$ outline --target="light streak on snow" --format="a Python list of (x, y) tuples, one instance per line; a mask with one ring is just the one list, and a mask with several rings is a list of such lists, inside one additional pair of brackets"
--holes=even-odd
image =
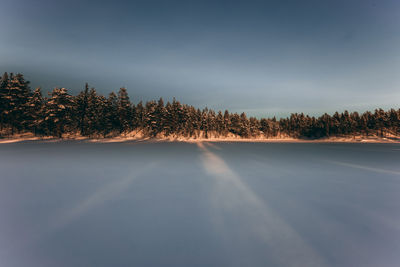
[(158, 165), (154, 162), (143, 167), (135, 173), (131, 173), (121, 178), (112, 179), (113, 181), (100, 187), (96, 191), (80, 201), (79, 203), (67, 210), (62, 210), (61, 213), (53, 215), (49, 220), (48, 224), (44, 225), (34, 233), (32, 235), (26, 236), (21, 240), (16, 241), (7, 248), (7, 250), (2, 252), (7, 254), (7, 251), (18, 250), (22, 249), (24, 247), (32, 245), (52, 234), (66, 227), (84, 215), (92, 209), (103, 204), (119, 195), (128, 189), (132, 182), (140, 177), (144, 173)]
[(214, 149), (221, 150), (221, 147), (213, 143), (209, 142), (205, 142), (206, 145)]
[[(293, 228), (284, 221), (270, 208), (242, 181), (241, 177), (230, 168), (222, 158), (212, 152), (202, 143), (197, 143), (202, 153), (201, 158), (204, 168), (209, 175), (215, 179), (214, 205), (215, 215), (214, 221), (221, 232), (225, 231), (223, 226), (227, 223), (222, 214), (234, 214), (242, 217), (237, 219), (245, 219), (245, 225), (238, 225), (239, 228), (236, 234), (241, 235), (239, 242), (243, 240), (261, 240), (272, 254), (275, 260), (282, 266), (293, 266), (294, 261), (299, 266), (325, 266), (323, 259), (295, 232)], [(227, 235), (224, 239), (235, 238)]]
[(334, 164), (347, 167), (359, 169), (369, 171), (380, 173), (389, 174), (393, 175), (400, 176), (400, 171), (396, 171), (383, 169), (379, 168), (372, 167), (356, 164), (344, 162), (329, 160), (325, 161), (332, 164)]
[(116, 196), (120, 194), (129, 188), (129, 185), (143, 173), (154, 167), (155, 163), (152, 163), (142, 168), (139, 172), (130, 174), (117, 180), (111, 182), (101, 187), (92, 194), (88, 196), (76, 205), (69, 210), (65, 212), (60, 216), (55, 218), (50, 225), (55, 229), (61, 228), (71, 223), (78, 218), (83, 215), (90, 210), (112, 199)]

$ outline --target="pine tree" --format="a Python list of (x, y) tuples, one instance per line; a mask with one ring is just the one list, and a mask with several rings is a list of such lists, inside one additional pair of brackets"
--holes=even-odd
[(388, 119), (389, 117), (388, 121), (391, 123), (390, 127), (392, 130), (393, 131), (392, 134), (397, 135), (399, 131), (400, 121), (400, 111), (398, 114), (395, 109), (391, 109), (389, 112)]
[(229, 130), (231, 126), (231, 116), (228, 110), (225, 110), (224, 115), (224, 119), (223, 117), (224, 123), (223, 128), (223, 132), (225, 136), (229, 133)]
[(216, 131), (216, 115), (214, 110), (208, 110), (207, 119), (208, 131), (212, 133)]
[(165, 120), (165, 116), (166, 110), (165, 110), (163, 98), (160, 98), (158, 102), (155, 110), (156, 126), (156, 131), (157, 133), (161, 133), (164, 129)]
[(376, 129), (380, 134), (381, 137), (385, 136), (384, 135), (384, 129), (386, 125), (386, 116), (385, 112), (381, 109), (376, 109), (374, 115), (374, 116), (376, 123)]
[(104, 137), (106, 137), (108, 133), (106, 130), (108, 124), (107, 119), (107, 112), (106, 108), (107, 104), (107, 100), (104, 96), (100, 95), (98, 96), (97, 97), (97, 105), (96, 112), (97, 114), (96, 131), (97, 134), (101, 134)]
[(167, 102), (167, 104), (165, 106), (164, 120), (163, 127), (163, 131), (165, 135), (166, 136), (167, 136), (171, 135), (174, 126), (173, 125), (173, 115), (172, 104), (169, 102)]
[(28, 102), (27, 103), (25, 121), (25, 126), (24, 128), (32, 132), (36, 135), (40, 134), (41, 135), (45, 134), (44, 133), (44, 126), (45, 128), (44, 121), (45, 103), (42, 94), (40, 86), (39, 88), (35, 89), (33, 93), (29, 98)]
[(14, 75), (11, 72), (6, 88), (7, 92), (4, 98), (5, 103), (6, 101), (5, 119), (11, 127), (11, 134), (14, 134), (15, 130), (20, 131), (23, 129), (22, 123), (26, 114), (26, 104), (30, 95), (29, 82), (25, 80), (22, 74), (18, 74)]
[(57, 136), (61, 138), (63, 133), (67, 130), (69, 130), (72, 123), (72, 112), (73, 102), (72, 97), (68, 94), (65, 88), (60, 89), (56, 88), (50, 93), (51, 98), (48, 100), (46, 104), (45, 121), (50, 134)]
[(173, 101), (171, 105), (170, 118), (170, 126), (173, 134), (178, 135), (182, 132), (184, 120), (185, 118), (182, 105), (181, 104), (181, 103), (174, 98), (173, 97)]
[(204, 133), (204, 136), (207, 140), (208, 138), (209, 128), (208, 121), (209, 123), (207, 116), (208, 118), (208, 109), (207, 107), (203, 109), (201, 116), (201, 129)]
[(103, 131), (103, 136), (106, 136), (114, 131), (118, 131), (119, 133), (120, 127), (118, 115), (118, 100), (117, 95), (113, 92), (111, 92), (105, 101), (103, 110), (104, 124), (105, 129)]
[(98, 97), (95, 89), (91, 88), (88, 94), (87, 101), (87, 107), (86, 112), (88, 133), (87, 133), (89, 136), (95, 133), (100, 131), (100, 117), (102, 112), (101, 107), (102, 109), (102, 106)]
[(86, 135), (87, 129), (87, 113), (86, 115), (88, 102), (89, 86), (86, 82), (84, 91), (82, 91), (75, 97), (76, 105), (76, 116), (77, 116), (79, 120), (78, 125), (80, 132), (82, 136)]
[(224, 118), (222, 112), (223, 111), (218, 111), (218, 113), (216, 117), (216, 131), (218, 136), (219, 136), (223, 135), (224, 129)]
[(9, 100), (7, 96), (8, 94), (8, 87), (9, 79), (8, 74), (9, 73), (5, 72), (0, 80), (0, 136), (2, 133), (3, 129), (6, 122), (6, 114), (8, 113), (9, 107)]
[(144, 115), (145, 120), (144, 123), (145, 127), (145, 131), (147, 134), (147, 135), (152, 137), (156, 136), (157, 132), (157, 120), (156, 107), (157, 105), (155, 101), (148, 101), (150, 102), (146, 102), (145, 109), (145, 117)]
[(260, 135), (260, 124), (259, 120), (258, 120), (254, 117), (250, 117), (249, 122), (249, 128), (251, 137), (256, 137)]
[(240, 126), (239, 135), (242, 137), (248, 138), (250, 135), (249, 122), (245, 113), (243, 111), (240, 116)]
[(125, 132), (131, 129), (132, 124), (131, 111), (131, 105), (129, 97), (126, 88), (120, 88), (120, 89), (118, 93), (118, 112), (120, 123), (120, 133)]
[(236, 135), (240, 135), (241, 129), (241, 123), (240, 116), (236, 113), (234, 113), (231, 118), (231, 122), (230, 126), (229, 131)]
[(144, 106), (140, 101), (136, 106), (130, 102), (126, 88), (121, 88), (117, 95), (112, 93), (106, 98), (98, 94), (93, 87), (90, 91), (87, 83), (84, 90), (75, 97), (70, 96), (65, 89), (54, 89), (48, 98), (44, 99), (39, 88), (32, 93), (22, 74), (4, 73), (0, 81), (0, 135), (8, 131), (12, 134), (16, 131), (28, 131), (38, 134), (56, 135), (61, 137), (64, 132), (74, 133), (79, 130), (82, 135), (103, 135), (104, 137), (133, 130), (142, 130), (145, 136), (154, 137), (163, 132), (167, 136), (171, 135), (189, 137), (197, 137), (202, 136), (208, 138), (215, 134), (219, 136), (227, 136), (231, 133), (246, 138), (253, 138), (263, 135), (268, 138), (279, 136), (284, 137), (291, 136), (297, 138), (318, 138), (343, 135), (354, 137), (358, 134), (370, 135), (371, 133), (383, 137), (386, 133), (390, 139), (395, 135), (399, 135), (400, 125), (400, 110), (393, 109), (386, 111), (377, 108), (374, 113), (368, 111), (361, 114), (345, 111), (340, 114), (336, 112), (331, 116), (326, 113), (319, 117), (310, 117), (301, 113), (293, 113), (288, 118), (272, 119), (263, 118), (259, 120), (254, 117), (247, 118), (246, 113), (232, 114), (227, 111), (223, 112), (205, 108), (201, 110), (181, 103), (174, 98), (172, 102), (165, 105), (162, 97), (157, 101), (148, 101)]

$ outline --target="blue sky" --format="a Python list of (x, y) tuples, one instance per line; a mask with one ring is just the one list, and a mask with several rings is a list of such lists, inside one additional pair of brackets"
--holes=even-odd
[(186, 104), (217, 109), (228, 109), (234, 112), (246, 111), (249, 115), (262, 116), (285, 116), (293, 112), (303, 112), (314, 115), (347, 109), (361, 111), (377, 108), (399, 108), (400, 98), (400, 1), (379, 0), (283, 1), (117, 1), (87, 1), (3, 0), (0, 9), (0, 71), (21, 72), (31, 81), (33, 87), (40, 86), (46, 91), (54, 87), (67, 87), (73, 94), (81, 90), (86, 81), (104, 95), (126, 86), (133, 102), (144, 101), (161, 97), (168, 101), (175, 97)]

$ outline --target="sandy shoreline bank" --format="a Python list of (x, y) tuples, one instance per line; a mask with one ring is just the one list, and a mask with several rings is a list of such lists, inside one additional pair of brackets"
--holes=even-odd
[(34, 141), (47, 143), (67, 141), (76, 141), (92, 143), (112, 143), (135, 142), (176, 142), (197, 143), (202, 142), (225, 143), (239, 142), (248, 143), (400, 143), (400, 138), (385, 138), (375, 137), (365, 138), (357, 137), (356, 138), (350, 137), (335, 137), (319, 139), (307, 139), (285, 138), (269, 138), (271, 139), (263, 138), (211, 138), (207, 139), (203, 138), (151, 138), (129, 137), (99, 138), (77, 137), (56, 138), (52, 137), (12, 137), (8, 138), (0, 139), (0, 144), (4, 144)]

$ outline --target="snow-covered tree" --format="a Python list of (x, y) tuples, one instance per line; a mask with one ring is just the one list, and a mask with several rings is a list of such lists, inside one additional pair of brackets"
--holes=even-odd
[(71, 130), (71, 126), (73, 121), (72, 112), (73, 105), (73, 101), (72, 97), (68, 94), (65, 88), (60, 89), (56, 88), (50, 93), (50, 97), (46, 103), (45, 120), (49, 133), (53, 135), (57, 136), (61, 138), (63, 133), (66, 131)]
[(88, 102), (89, 86), (86, 82), (84, 91), (81, 91), (75, 98), (76, 107), (75, 114), (78, 120), (78, 125), (80, 132), (81, 135), (86, 135), (87, 129), (87, 110)]
[(266, 118), (258, 119), (254, 117), (247, 118), (246, 113), (236, 114), (231, 114), (227, 109), (224, 113), (205, 108), (201, 110), (192, 106), (181, 103), (175, 99), (165, 105), (162, 97), (157, 101), (149, 101), (144, 105), (141, 101), (136, 105), (131, 103), (126, 88), (119, 89), (118, 95), (111, 93), (107, 98), (98, 94), (93, 87), (90, 91), (87, 83), (84, 90), (74, 97), (69, 95), (66, 89), (54, 89), (50, 94), (50, 98), (43, 98), (39, 87), (32, 93), (22, 74), (4, 73), (0, 80), (0, 134), (5, 135), (17, 132), (29, 131), (38, 134), (44, 134), (62, 136), (63, 132), (75, 133), (79, 132), (85, 136), (100, 135), (107, 136), (135, 130), (143, 130), (144, 134), (150, 137), (154, 137), (160, 134), (190, 137), (202, 136), (208, 138), (212, 132), (222, 137), (227, 136), (231, 133), (246, 138), (253, 138), (263, 135), (268, 138), (276, 136), (302, 138), (316, 138), (345, 135), (350, 136), (355, 136), (360, 134), (385, 136), (389, 138), (400, 133), (400, 110), (392, 109), (388, 111), (381, 109), (376, 109), (374, 113), (368, 111), (361, 113), (344, 111), (343, 113), (336, 112), (332, 115), (324, 114), (319, 117), (311, 117), (302, 113), (293, 113), (287, 118)]
[(8, 92), (8, 87), (9, 79), (8, 74), (9, 73), (5, 72), (0, 80), (0, 135), (2, 131), (6, 122), (6, 115), (8, 112), (9, 107), (8, 103), (9, 99), (7, 98)]
[(103, 130), (103, 135), (106, 136), (114, 131), (118, 130), (118, 133), (120, 128), (120, 127), (118, 115), (118, 99), (115, 93), (113, 92), (111, 93), (110, 93), (107, 99), (105, 99), (103, 111), (103, 121), (104, 119), (103, 125), (104, 129)]
[(10, 125), (11, 129), (11, 133), (14, 134), (15, 130), (20, 131), (23, 129), (23, 123), (26, 110), (26, 104), (30, 95), (30, 91), (29, 82), (25, 80), (22, 74), (18, 74), (14, 75), (11, 73), (9, 77), (8, 82), (5, 89), (5, 94), (3, 97), (5, 103), (4, 120)]
[(118, 112), (120, 123), (120, 133), (131, 130), (132, 121), (131, 112), (131, 104), (126, 88), (120, 88), (119, 92), (118, 93)]
[(40, 86), (39, 88), (35, 89), (33, 93), (29, 98), (26, 104), (26, 114), (24, 118), (25, 119), (24, 124), (24, 128), (32, 132), (36, 135), (38, 134), (43, 135), (45, 127), (44, 122), (45, 103), (42, 94)]

